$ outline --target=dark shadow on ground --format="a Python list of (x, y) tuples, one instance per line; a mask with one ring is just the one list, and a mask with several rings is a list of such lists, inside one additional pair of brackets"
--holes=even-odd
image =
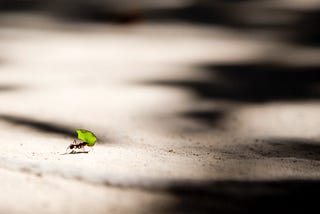
[(70, 155), (83, 154), (87, 154), (90, 152), (88, 151), (74, 151), (70, 152), (67, 152), (60, 155)]
[(33, 10), (37, 8), (38, 8), (39, 2), (38, 2), (35, 0), (22, 0), (24, 1), (18, 0), (0, 0), (0, 12), (3, 11), (28, 11)]
[(291, 41), (297, 44), (302, 45), (313, 47), (316, 46), (320, 47), (320, 30), (318, 26), (320, 22), (320, 10), (311, 10), (313, 11), (308, 11), (304, 12), (301, 14), (301, 18), (291, 26), (291, 32), (293, 32), (293, 35)]
[(279, 138), (277, 139), (257, 140), (257, 142), (249, 144), (240, 144), (234, 147), (228, 147), (223, 150), (216, 151), (221, 153), (228, 158), (237, 159), (250, 159), (273, 158), (288, 158), (309, 160), (318, 161), (320, 160), (320, 142), (306, 139), (289, 139), (285, 138), (283, 139)]
[(187, 119), (191, 119), (194, 120), (200, 124), (205, 128), (213, 128), (220, 124), (221, 121), (224, 117), (225, 111), (215, 110), (195, 110), (193, 111), (189, 111), (181, 113), (179, 116)]
[[(46, 121), (42, 121), (31, 118), (9, 115), (4, 114), (0, 114), (0, 121), (3, 121), (14, 125), (27, 127), (39, 132), (52, 134), (61, 135), (66, 137), (70, 137), (76, 139), (77, 137), (76, 129), (80, 128), (79, 127), (75, 128), (73, 128), (69, 126), (59, 124)], [(96, 138), (99, 144), (108, 142), (109, 143), (114, 142), (111, 137), (100, 136)]]
[[(153, 0), (157, 2), (153, 7), (151, 4), (145, 5), (141, 2), (135, 5), (123, 5), (129, 2), (103, 1), (89, 1), (79, 0), (75, 2), (67, 1), (11, 0), (0, 0), (0, 10), (5, 12), (28, 11), (33, 13), (44, 12), (65, 21), (96, 22), (112, 22), (125, 24), (143, 20), (168, 23), (178, 21), (188, 22), (197, 25), (204, 25), (208, 27), (217, 26), (246, 31), (250, 31), (261, 30), (266, 31), (283, 36), (286, 35), (286, 41), (301, 45), (320, 45), (320, 29), (317, 27), (320, 20), (320, 13), (319, 9), (307, 10), (299, 9), (295, 9), (288, 7), (280, 8), (275, 4), (262, 4), (257, 0), (226, 0), (212, 1), (208, 0), (200, 1), (192, 1), (188, 4), (177, 4), (177, 6), (169, 7), (167, 3), (160, 7), (154, 6), (159, 2), (161, 5), (161, 0)], [(251, 2), (256, 4), (247, 4)]]
[[(179, 79), (180, 80), (163, 79), (153, 80), (139, 83), (148, 86), (156, 86), (178, 88), (194, 96), (194, 105), (205, 103), (216, 103), (221, 101), (225, 103), (223, 110), (214, 108), (211, 109), (199, 110), (196, 107), (188, 112), (183, 112), (177, 115), (178, 117), (193, 121), (208, 128), (215, 128), (223, 124), (224, 120), (229, 114), (238, 104), (242, 106), (254, 104), (258, 104), (262, 105), (271, 102), (299, 102), (316, 101), (320, 99), (320, 67), (316, 66), (290, 66), (273, 63), (251, 62), (253, 63), (216, 64), (199, 66), (194, 68), (194, 72), (198, 72), (200, 78), (195, 79), (191, 78)], [(186, 132), (191, 132), (187, 128)]]
[[(155, 206), (155, 212), (162, 213), (217, 213), (222, 214), (241, 213), (260, 213), (264, 214), (277, 213), (286, 213), (290, 214), (297, 213), (312, 213), (318, 209), (318, 196), (320, 193), (320, 181), (309, 179), (284, 179), (273, 180), (222, 180), (192, 181), (176, 181), (168, 184), (164, 191), (174, 197), (174, 202), (160, 206)], [(295, 160), (307, 160), (311, 163), (317, 164), (320, 159), (320, 141), (305, 139), (294, 139), (280, 138), (278, 139), (252, 140), (255, 142), (244, 144), (239, 144), (228, 146), (223, 150), (214, 150), (213, 153), (218, 153), (226, 159), (237, 159), (254, 163), (255, 159), (289, 158), (294, 163)], [(236, 168), (235, 162), (232, 162), (233, 168)], [(228, 167), (226, 164), (222, 166)]]
[[(169, 22), (178, 20), (195, 24), (205, 25), (208, 27), (215, 26), (226, 27), (232, 29), (242, 30), (246, 32), (252, 32), (253, 34), (258, 30), (262, 30), (265, 32), (272, 33), (279, 36), (285, 36), (286, 42), (292, 42), (293, 44), (313, 46), (316, 45), (320, 45), (320, 29), (317, 27), (320, 20), (320, 13), (319, 9), (308, 10), (288, 8), (280, 8), (272, 4), (257, 4), (257, 0), (247, 1), (236, 0), (234, 1), (220, 0), (222, 1), (196, 1), (188, 6), (169, 9), (163, 9), (147, 11), (147, 15), (151, 20), (163, 22)], [(248, 4), (248, 1), (252, 3), (256, 2), (256, 4)]]
[(320, 191), (320, 181), (316, 180), (284, 180), (262, 181), (212, 181), (177, 183), (168, 186), (167, 192), (176, 197), (176, 203), (164, 206), (155, 211), (159, 213), (217, 213), (221, 214), (232, 213), (264, 213), (268, 214), (273, 213), (312, 213), (319, 209), (318, 204), (318, 198)]
[(195, 94), (197, 99), (202, 101), (219, 100), (245, 102), (259, 103), (277, 101), (304, 101), (320, 98), (320, 76), (319, 67), (293, 67), (276, 65), (274, 64), (253, 63), (251, 64), (239, 64), (213, 65), (203, 66), (199, 72), (202, 72), (207, 78), (203, 80), (194, 80), (190, 79), (180, 80), (158, 80), (147, 82), (144, 84), (157, 85), (182, 88)]
[(147, 14), (150, 19), (157, 21), (166, 21), (168, 22), (174, 20), (178, 20), (185, 21), (197, 24), (216, 25), (227, 25), (233, 23), (232, 19), (229, 15), (228, 10), (225, 6), (218, 2), (211, 4), (201, 3), (199, 2), (183, 7), (167, 9), (161, 9), (149, 11)]
[(120, 1), (119, 3), (112, 1), (87, 1), (79, 0), (75, 2), (73, 1), (63, 1), (65, 0), (51, 1), (25, 0), (24, 1), (18, 0), (0, 0), (0, 12), (11, 12), (18, 13), (16, 12), (32, 13), (36, 14), (38, 13), (43, 15), (44, 13), (59, 19), (59, 20), (64, 21), (71, 22), (69, 21), (78, 22), (113, 22), (121, 24), (126, 24), (138, 21), (142, 18), (142, 10), (136, 9), (123, 9), (123, 2)]
[(12, 85), (0, 85), (0, 92), (6, 92), (15, 91), (20, 89), (20, 87)]
[[(147, 11), (148, 17), (152, 20), (163, 22), (163, 21), (168, 22), (176, 20), (187, 22), (195, 24), (205, 25), (209, 27), (212, 26), (222, 26), (230, 28), (246, 30), (258, 29), (281, 30), (281, 28), (290, 29), (291, 25), (295, 23), (289, 18), (294, 16), (295, 20), (310, 15), (304, 11), (291, 10), (287, 9), (279, 9), (270, 7), (263, 4), (258, 4), (249, 6), (245, 0), (236, 0), (232, 1), (222, 0), (220, 1), (198, 1), (183, 7), (175, 7), (168, 9), (158, 9)], [(283, 17), (289, 17), (288, 19), (283, 19)], [(250, 2), (255, 2), (254, 0)]]
[[(158, 9), (147, 11), (147, 17), (154, 21), (162, 22), (181, 21), (190, 23), (209, 27), (214, 26), (226, 27), (241, 30), (252, 30), (256, 29), (275, 30), (283, 30), (281, 29), (290, 27), (291, 22), (274, 21), (273, 22), (275, 16), (297, 16), (301, 15), (297, 11), (287, 10), (273, 10), (262, 5), (257, 5), (253, 7), (246, 6), (248, 1), (242, 0), (234, 0), (232, 1), (223, 0), (219, 1), (197, 1), (184, 7), (179, 7), (167, 9)], [(267, 20), (266, 15), (273, 19)], [(262, 16), (265, 21), (259, 21)], [(253, 20), (255, 16), (256, 21)]]
[(41, 121), (23, 117), (7, 115), (0, 115), (0, 120), (6, 122), (16, 125), (28, 127), (38, 131), (43, 132), (61, 135), (68, 137), (72, 137), (75, 138), (76, 136), (75, 129), (72, 129), (68, 127), (66, 127), (62, 125), (54, 124), (49, 122)]

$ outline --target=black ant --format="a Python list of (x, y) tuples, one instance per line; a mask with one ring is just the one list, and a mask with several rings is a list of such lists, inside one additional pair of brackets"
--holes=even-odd
[[(87, 146), (87, 143), (86, 142), (82, 142), (79, 143), (75, 140), (67, 147), (66, 152), (67, 154), (69, 149), (72, 151), (68, 153), (88, 153), (88, 151), (85, 151), (85, 146)], [(82, 150), (81, 152), (77, 152), (76, 149), (80, 149)]]

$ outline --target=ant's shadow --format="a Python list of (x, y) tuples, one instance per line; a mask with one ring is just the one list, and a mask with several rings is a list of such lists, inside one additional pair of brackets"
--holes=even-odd
[(76, 154), (80, 154), (84, 153), (88, 154), (90, 152), (88, 151), (73, 151), (69, 152), (66, 152), (60, 155), (65, 155)]

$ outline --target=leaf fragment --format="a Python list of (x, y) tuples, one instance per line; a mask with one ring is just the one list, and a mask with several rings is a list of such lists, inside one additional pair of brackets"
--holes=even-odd
[(93, 132), (83, 129), (77, 129), (76, 131), (78, 135), (78, 139), (82, 140), (83, 142), (87, 143), (87, 145), (91, 147), (95, 145), (97, 139)]

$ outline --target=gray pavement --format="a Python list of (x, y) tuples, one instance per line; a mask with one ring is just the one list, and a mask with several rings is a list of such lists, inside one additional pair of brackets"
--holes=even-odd
[[(226, 65), (235, 65), (237, 73), (247, 64), (275, 63), (292, 68), (305, 70), (319, 66), (319, 50), (285, 43), (276, 37), (254, 34), (228, 28), (199, 26), (181, 22), (166, 24), (145, 22), (127, 26), (104, 24), (61, 23), (46, 16), (2, 14), (0, 20), (0, 129), (1, 137), (0, 164), (1, 178), (0, 213), (109, 213), (206, 212), (213, 210), (233, 212), (226, 201), (218, 196), (229, 195), (235, 198), (244, 193), (244, 189), (233, 183), (229, 185), (218, 183), (222, 181), (250, 182), (243, 185), (252, 185), (250, 181), (261, 182), (260, 189), (253, 186), (251, 194), (270, 194), (263, 182), (288, 180), (315, 181), (320, 178), (319, 143), (320, 106), (317, 86), (310, 79), (317, 83), (318, 75), (303, 76), (314, 92), (309, 99), (304, 99), (305, 94), (298, 94), (292, 98), (285, 93), (268, 92), (257, 98), (241, 90), (237, 95), (228, 93), (229, 87), (237, 86), (231, 77), (213, 72)], [(99, 138), (93, 151), (87, 154), (64, 154), (66, 147), (73, 141), (72, 132), (79, 128), (91, 129)], [(260, 89), (257, 85), (266, 86), (257, 78), (258, 84), (248, 90)], [(241, 202), (236, 204), (234, 209), (243, 209)], [(210, 88), (217, 83), (227, 83), (219, 87)], [(287, 186), (281, 186), (276, 190), (288, 190)], [(269, 85), (276, 88), (281, 86)]]

